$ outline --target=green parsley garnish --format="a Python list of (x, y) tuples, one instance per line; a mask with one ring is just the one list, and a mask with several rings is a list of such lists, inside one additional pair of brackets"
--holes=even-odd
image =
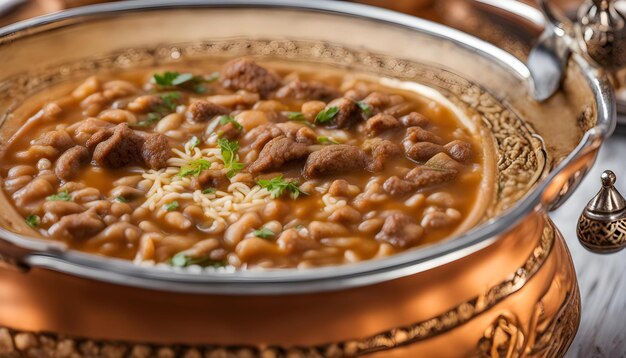
[(181, 167), (177, 176), (181, 177), (185, 177), (193, 175), (194, 176), (198, 176), (203, 171), (210, 168), (211, 164), (210, 162), (203, 158), (201, 158), (196, 160), (192, 161), (185, 165)]
[(214, 188), (206, 188), (202, 190), (202, 194), (212, 194), (216, 192), (216, 189)]
[(33, 228), (37, 227), (40, 223), (40, 219), (39, 216), (35, 215), (29, 215), (25, 220), (28, 226), (32, 227)]
[(301, 224), (299, 224), (295, 226), (296, 231), (297, 230), (301, 230), (305, 228), (305, 226)]
[(225, 168), (228, 168), (227, 177), (230, 179), (246, 166), (242, 163), (238, 162), (239, 157), (237, 152), (239, 148), (239, 145), (237, 141), (230, 141), (224, 138), (220, 138), (218, 141), (218, 146), (220, 147), (221, 153)]
[(175, 87), (196, 92), (197, 93), (206, 93), (206, 88), (201, 84), (212, 82), (219, 78), (219, 73), (215, 72), (207, 77), (194, 75), (190, 73), (183, 73), (167, 71), (161, 74), (154, 74), (153, 77), (155, 82), (159, 87), (166, 88), (170, 88)]
[(191, 150), (197, 147), (201, 142), (198, 138), (199, 137), (193, 136), (187, 143), (189, 147), (190, 151)]
[(51, 195), (47, 197), (46, 198), (47, 201), (72, 201), (72, 199), (68, 192), (68, 190), (64, 190), (57, 193), (58, 194)]
[(135, 126), (144, 127), (148, 127), (156, 123), (162, 119), (166, 115), (175, 111), (179, 103), (180, 96), (180, 92), (169, 92), (160, 95), (161, 103), (153, 107), (153, 112), (148, 113), (146, 119), (137, 123)]
[(271, 230), (265, 227), (260, 228), (262, 229), (255, 230), (254, 229), (253, 234), (257, 237), (264, 239), (266, 239), (275, 237), (276, 234)]
[(270, 180), (264, 179), (259, 180), (258, 183), (262, 188), (266, 188), (270, 193), (272, 198), (277, 198), (283, 195), (286, 190), (290, 191), (292, 199), (296, 199), (302, 194), (306, 194), (299, 189), (297, 181), (287, 181), (283, 179), (283, 174), (275, 177)]
[(314, 125), (307, 120), (302, 112), (283, 112), (283, 114), (287, 116), (288, 120), (293, 121), (299, 122), (308, 126), (312, 127)]
[(179, 208), (179, 204), (176, 200), (169, 203), (164, 204), (162, 208), (166, 211), (171, 211), (175, 210)]
[(194, 258), (189, 256), (183, 252), (180, 252), (172, 257), (169, 262), (170, 265), (174, 267), (185, 267), (193, 265), (198, 265), (204, 267), (222, 267), (226, 266), (226, 262), (222, 261), (214, 260), (204, 257)]
[(339, 111), (339, 107), (333, 106), (323, 110), (318, 113), (315, 119), (315, 122), (324, 124), (330, 122), (335, 116)]
[(122, 203), (126, 203), (130, 201), (126, 198), (122, 196), (118, 196), (114, 199), (117, 201)]
[(223, 115), (219, 117), (219, 124), (221, 125), (225, 125), (231, 122), (238, 131), (242, 131), (243, 130), (243, 126), (232, 116), (228, 115)]
[(373, 111), (372, 107), (368, 104), (362, 101), (356, 101), (355, 103), (366, 116), (370, 116), (371, 115)]
[(328, 137), (324, 136), (319, 136), (318, 135), (317, 140), (320, 144), (324, 144), (328, 143), (333, 144), (339, 144), (339, 143), (333, 140)]

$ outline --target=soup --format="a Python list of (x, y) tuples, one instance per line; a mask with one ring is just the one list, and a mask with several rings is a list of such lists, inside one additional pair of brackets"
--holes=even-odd
[(112, 73), (91, 77), (66, 94), (45, 104), (11, 137), (0, 168), (4, 189), (27, 224), (43, 238), (62, 241), (77, 250), (131, 260), (141, 265), (164, 264), (179, 267), (280, 268), (334, 265), (378, 258), (444, 239), (460, 229), (477, 201), (484, 169), (480, 138), (459, 119), (449, 107), (421, 93), (389, 85), (390, 81), (325, 69), (267, 63), (262, 66), (247, 57), (220, 64), (204, 63), (197, 66)]

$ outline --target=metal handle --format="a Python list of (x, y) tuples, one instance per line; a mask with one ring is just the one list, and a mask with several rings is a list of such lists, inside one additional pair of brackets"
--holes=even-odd
[(593, 0), (580, 7), (578, 15), (578, 22), (576, 25), (576, 36), (580, 46), (586, 56), (598, 65), (603, 68), (611, 70), (617, 70), (626, 66), (626, 18), (616, 9), (614, 0)]
[(602, 187), (599, 192), (589, 202), (583, 211), (579, 219), (577, 227), (577, 236), (582, 245), (589, 250), (595, 253), (610, 253), (619, 251), (626, 248), (626, 201), (615, 187), (616, 177), (612, 171), (607, 170), (601, 175)]

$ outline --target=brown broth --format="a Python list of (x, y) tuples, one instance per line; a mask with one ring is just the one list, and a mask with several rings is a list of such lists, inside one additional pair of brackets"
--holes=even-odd
[[(63, 111), (55, 117), (47, 118), (44, 112), (33, 113), (32, 117), (10, 141), (0, 167), (0, 174), (5, 180), (4, 190), (10, 198), (23, 187), (6, 187), (11, 181), (9, 169), (21, 165), (33, 167), (31, 176), (45, 176), (57, 191), (77, 185), (97, 189), (98, 197), (92, 200), (72, 198), (86, 211), (96, 201), (108, 202), (109, 213), (99, 214), (109, 228), (116, 223), (126, 223), (136, 229), (136, 235), (115, 232), (107, 235), (106, 229), (87, 237), (58, 237), (47, 232), (64, 215), (49, 215), (42, 206), (48, 201), (45, 196), (15, 207), (22, 216), (37, 215), (41, 222), (34, 228), (41, 236), (66, 242), (71, 248), (92, 253), (132, 260), (152, 262), (169, 262), (175, 254), (184, 252), (189, 264), (212, 265), (226, 264), (237, 267), (304, 267), (352, 262), (386, 256), (409, 248), (437, 242), (455, 233), (473, 209), (480, 192), (484, 166), (480, 137), (463, 126), (451, 109), (420, 94), (382, 85), (373, 79), (355, 75), (343, 76), (341, 72), (297, 69), (272, 64), (267, 66), (280, 75), (284, 82), (297, 77), (304, 81), (319, 81), (345, 92), (351, 89), (359, 89), (365, 93), (379, 91), (394, 96), (401, 96), (410, 109), (427, 117), (431, 123), (426, 129), (442, 138), (444, 143), (460, 140), (470, 143), (472, 148), (471, 163), (463, 164), (455, 180), (421, 188), (410, 194), (398, 197), (385, 194), (382, 188), (374, 192), (382, 198), (359, 206), (355, 204), (355, 198), (339, 198), (358, 211), (362, 217), (358, 222), (342, 224), (346, 232), (313, 239), (309, 228), (312, 221), (328, 222), (330, 213), (322, 198), (333, 180), (343, 179), (363, 192), (369, 182), (376, 178), (381, 182), (392, 176), (401, 176), (420, 164), (402, 155), (385, 162), (384, 170), (374, 173), (364, 170), (340, 174), (307, 182), (302, 176), (303, 161), (292, 162), (278, 170), (261, 173), (244, 184), (253, 189), (260, 178), (270, 179), (282, 174), (286, 180), (297, 180), (298, 184), (315, 189), (293, 200), (287, 193), (274, 200), (284, 207), (278, 221), (285, 231), (288, 226), (299, 234), (294, 248), (288, 249), (278, 238), (281, 233), (276, 232), (274, 237), (260, 239), (251, 232), (271, 222), (273, 216), (266, 213), (266, 206), (271, 200), (265, 193), (264, 203), (224, 217), (225, 231), (239, 220), (243, 212), (258, 213), (258, 222), (245, 230), (245, 234), (234, 242), (226, 239), (224, 230), (206, 231), (216, 221), (207, 216), (203, 218), (194, 217), (188, 207), (194, 205), (204, 209), (196, 200), (189, 197), (195, 190), (187, 189), (176, 192), (190, 195), (176, 198), (180, 207), (167, 213), (160, 204), (152, 210), (143, 206), (150, 198), (149, 194), (125, 199), (128, 203), (121, 203), (109, 194), (120, 178), (143, 175), (139, 182), (151, 184), (146, 166), (126, 166), (120, 169), (109, 169), (92, 164), (84, 165), (69, 184), (49, 175), (58, 155), (33, 154), (32, 141), (55, 129), (63, 130), (91, 116), (85, 114), (84, 98), (70, 93), (51, 102), (58, 104)], [(378, 231), (364, 232), (358, 228), (366, 218), (383, 220), (393, 211), (405, 213), (419, 224), (431, 206), (441, 211), (453, 210), (461, 216), (444, 227), (426, 227), (420, 239), (403, 248), (375, 238)], [(204, 63), (186, 67), (161, 68), (99, 75), (95, 93), (102, 93), (107, 81), (120, 80), (133, 85), (138, 91), (109, 101), (92, 116), (112, 107), (127, 108), (128, 104), (139, 96), (154, 94), (155, 88), (151, 81), (152, 75), (166, 70), (209, 74), (220, 69), (217, 65)], [(206, 126), (213, 122), (194, 123), (185, 118), (179, 127), (167, 133), (171, 147), (182, 151), (192, 135), (202, 139)], [(348, 140), (334, 138), (342, 143), (360, 146), (368, 139), (360, 123), (350, 130), (342, 131), (316, 126), (311, 127), (321, 135), (336, 133), (349, 136)], [(236, 92), (223, 87), (219, 81), (205, 84), (206, 93), (200, 94), (183, 90), (180, 105), (185, 106), (192, 101), (220, 94), (231, 95)], [(285, 111), (300, 111), (305, 100), (289, 98), (277, 100), (285, 107), (280, 111), (264, 110), (265, 122), (282, 122), (286, 119), (279, 114)], [(399, 144), (405, 137), (405, 128), (381, 133), (380, 137)], [(231, 107), (234, 118), (244, 118), (256, 104), (246, 103)], [(181, 227), (165, 219), (172, 212), (181, 213), (183, 218), (192, 224), (188, 227)], [(245, 137), (246, 129), (239, 138), (240, 160), (244, 162), (250, 143)], [(414, 207), (406, 206), (405, 201), (414, 194), (423, 194), (424, 202)], [(447, 198), (453, 199), (451, 204), (433, 204), (431, 194), (442, 193)], [(211, 248), (206, 252), (194, 245), (211, 239)], [(131, 111), (140, 122), (148, 117), (145, 111)], [(208, 135), (199, 149), (215, 148)], [(114, 205), (128, 211), (118, 216), (111, 214)], [(40, 159), (47, 157), (52, 168), (43, 168)], [(136, 129), (154, 133), (155, 125)], [(321, 148), (317, 143), (311, 148)]]

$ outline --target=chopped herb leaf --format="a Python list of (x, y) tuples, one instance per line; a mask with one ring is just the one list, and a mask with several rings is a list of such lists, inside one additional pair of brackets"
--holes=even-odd
[(179, 208), (179, 204), (178, 201), (172, 201), (172, 202), (164, 204), (162, 208), (166, 211), (173, 211)]
[(365, 115), (369, 116), (371, 115), (373, 111), (372, 107), (368, 104), (362, 101), (356, 101), (355, 103), (361, 110)]
[(324, 144), (328, 143), (333, 144), (337, 144), (339, 143), (333, 140), (328, 137), (323, 136), (319, 136), (318, 135), (317, 140), (320, 144)]
[(270, 193), (273, 198), (277, 198), (283, 195), (286, 190), (290, 191), (292, 199), (296, 199), (302, 194), (306, 194), (299, 189), (297, 181), (287, 181), (283, 179), (283, 174), (275, 177), (270, 180), (264, 179), (259, 180), (258, 183), (262, 188), (266, 188)]
[(32, 227), (33, 228), (37, 227), (40, 223), (40, 219), (39, 216), (35, 215), (29, 215), (25, 220), (28, 226)]
[(149, 113), (148, 112), (146, 119), (137, 123), (136, 126), (143, 127), (148, 127), (158, 122), (161, 118), (161, 117), (158, 113), (153, 112)]
[(192, 150), (198, 146), (201, 142), (198, 137), (194, 136), (187, 142), (187, 144), (190, 150)]
[(194, 258), (189, 256), (182, 251), (171, 258), (169, 264), (174, 267), (185, 267), (194, 265), (198, 265), (204, 267), (222, 267), (226, 266), (226, 262), (222, 261), (213, 260), (209, 258), (205, 257)]
[(295, 228), (296, 230), (300, 230), (305, 228), (305, 226), (301, 224), (299, 224), (295, 226)]
[(51, 195), (47, 197), (46, 198), (47, 201), (72, 201), (72, 199), (68, 192), (68, 190), (64, 190), (57, 193), (58, 194)]
[(178, 106), (180, 97), (180, 92), (174, 91), (175, 92), (171, 92), (165, 93), (160, 95), (162, 101), (161, 106), (170, 111), (171, 112), (175, 111), (177, 106)]
[(202, 93), (206, 92), (206, 88), (201, 84), (213, 82), (219, 78), (219, 73), (215, 72), (207, 77), (197, 76), (190, 73), (182, 73), (165, 71), (163, 74), (154, 74), (153, 77), (158, 86), (164, 88), (170, 88), (174, 87), (193, 91), (197, 93)]
[(287, 116), (288, 120), (293, 121), (299, 122), (308, 126), (312, 127), (314, 125), (307, 120), (302, 112), (283, 112), (283, 114)]
[(126, 198), (122, 196), (118, 196), (114, 199), (117, 201), (122, 203), (126, 203), (130, 201)]
[(216, 189), (214, 188), (206, 188), (202, 190), (202, 194), (212, 194), (216, 192)]
[(203, 158), (201, 158), (196, 160), (192, 161), (185, 165), (181, 167), (177, 176), (181, 177), (185, 177), (193, 175), (193, 176), (197, 176), (203, 171), (210, 168), (211, 164), (210, 162)]
[(329, 123), (335, 116), (339, 111), (339, 107), (333, 106), (323, 110), (318, 113), (315, 119), (315, 122), (324, 124), (325, 123)]
[(275, 237), (276, 234), (271, 230), (265, 227), (260, 228), (262, 229), (255, 230), (254, 229), (253, 234), (257, 237), (264, 239), (266, 239)]
[(246, 166), (242, 163), (238, 162), (239, 158), (237, 152), (239, 148), (239, 145), (237, 141), (230, 141), (224, 138), (220, 138), (218, 141), (218, 146), (220, 147), (221, 153), (225, 168), (228, 168), (227, 177), (230, 179)]
[(223, 115), (219, 117), (219, 124), (221, 125), (225, 125), (229, 123), (232, 123), (238, 131), (242, 131), (243, 130), (243, 126), (232, 116), (228, 115)]

